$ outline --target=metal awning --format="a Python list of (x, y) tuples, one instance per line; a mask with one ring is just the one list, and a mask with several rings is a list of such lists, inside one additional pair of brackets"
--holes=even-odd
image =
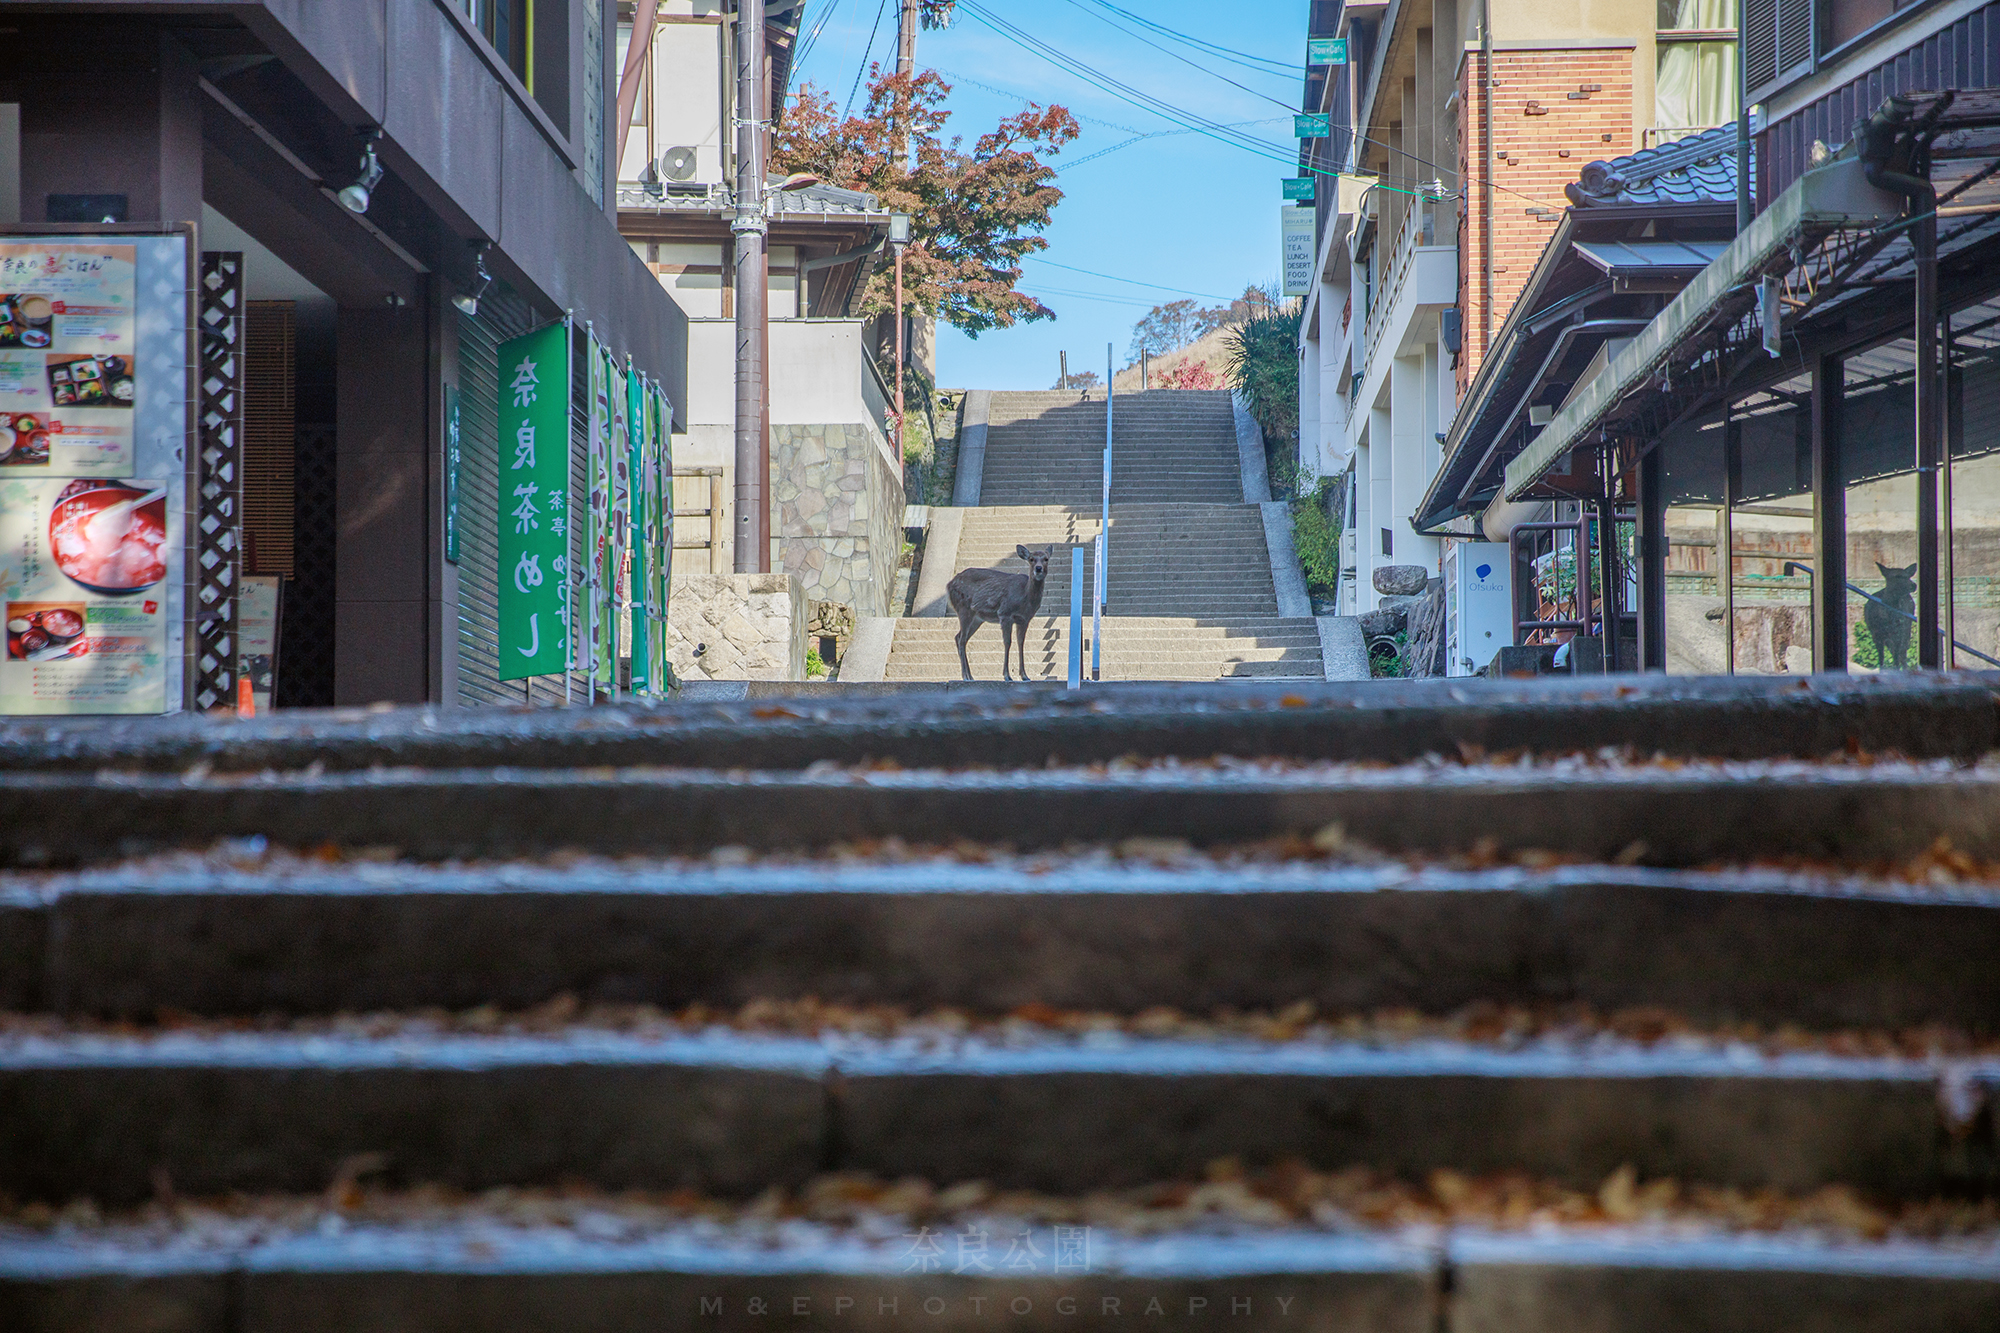
[(1796, 257), (1817, 248), (1819, 240), (1836, 231), (1873, 229), (1895, 221), (1905, 211), (1902, 197), (1868, 184), (1860, 160), (1846, 157), (1805, 173), (1723, 250), (1506, 468), (1504, 495), (1517, 501), (1564, 456), (1587, 441), (1621, 402), (1656, 379), (1674, 351), (1726, 316), (1732, 321), (1741, 315), (1759, 279), (1767, 273), (1791, 271)]
[(1699, 272), (1717, 259), (1727, 247), (1727, 242), (1644, 239), (1631, 241), (1611, 240), (1574, 241), (1571, 247), (1594, 266), (1613, 277), (1672, 277)]

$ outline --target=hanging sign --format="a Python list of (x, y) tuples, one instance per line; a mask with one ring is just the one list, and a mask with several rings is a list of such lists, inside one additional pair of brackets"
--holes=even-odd
[(0, 475), (124, 476), (135, 469), (134, 420), (138, 377), (135, 330), (136, 245), (64, 243), (0, 243)]
[(1315, 257), (1315, 210), (1297, 207), (1281, 207), (1281, 230), (1284, 294), (1288, 296), (1305, 295), (1311, 290)]
[(653, 633), (650, 643), (652, 661), (650, 675), (657, 693), (664, 696), (672, 684), (667, 654), (670, 627), (671, 581), (674, 544), (674, 506), (671, 419), (671, 405), (658, 386), (654, 385), (650, 394), (656, 454), (657, 529), (655, 539)]
[(1290, 178), (1283, 180), (1283, 198), (1289, 201), (1301, 201), (1310, 202), (1315, 199), (1315, 178), (1309, 177)]
[(629, 632), (632, 691), (639, 696), (652, 693), (648, 618), (651, 608), (651, 565), (653, 558), (654, 489), (652, 483), (652, 439), (650, 427), (650, 401), (643, 375), (629, 371), (627, 383), (628, 450), (631, 483), (630, 528)]
[(1345, 65), (1348, 60), (1348, 39), (1336, 37), (1309, 38), (1308, 47), (1308, 63), (1312, 65)]
[(1331, 114), (1299, 114), (1294, 116), (1294, 137), (1301, 139), (1326, 137), (1330, 134), (1331, 124)]
[(502, 344), (499, 354), (500, 481), (498, 515), (500, 680), (563, 672), (567, 667), (564, 585), (568, 574), (569, 484), (570, 463), (568, 409), (570, 394), (569, 326), (566, 321)]

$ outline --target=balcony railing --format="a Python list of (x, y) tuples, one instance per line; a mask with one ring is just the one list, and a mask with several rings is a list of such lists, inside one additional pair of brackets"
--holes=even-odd
[(1393, 243), (1388, 271), (1384, 276), (1377, 296), (1368, 309), (1363, 331), (1366, 347), (1372, 349), (1378, 338), (1381, 324), (1395, 304), (1408, 273), (1416, 248), (1436, 244), (1439, 206), (1429, 199), (1411, 197)]

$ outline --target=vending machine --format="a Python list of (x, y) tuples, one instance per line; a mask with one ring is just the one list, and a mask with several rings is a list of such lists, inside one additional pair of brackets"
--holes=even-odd
[(1479, 541), (1450, 541), (1445, 544), (1443, 576), (1447, 602), (1447, 676), (1470, 676), (1489, 666), (1499, 649), (1514, 643), (1510, 564), (1507, 544)]

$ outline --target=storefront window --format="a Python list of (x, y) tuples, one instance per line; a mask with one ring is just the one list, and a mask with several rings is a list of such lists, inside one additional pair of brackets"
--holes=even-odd
[(1735, 404), (1730, 416), (1732, 496), (1729, 533), (1733, 600), (1732, 633), (1734, 670), (1746, 674), (1801, 674), (1813, 671), (1812, 598), (1814, 550), (1810, 442), (1810, 376), (1800, 376)]
[(1952, 356), (1949, 494), (1944, 513), (1950, 535), (1949, 568), (1943, 582), (1949, 589), (1948, 623), (1954, 644), (1951, 666), (1990, 671), (2000, 657), (2000, 302), (1992, 302), (1955, 314), (1951, 322)]
[(1667, 547), (1665, 578), (1665, 669), (1671, 674), (1725, 674), (1728, 670), (1723, 590), (1719, 576), (1719, 553), (1724, 534), (1724, 424), (1720, 415), (1675, 428), (1662, 439)]
[(1658, 0), (1656, 40), (1655, 143), (1670, 141), (1688, 131), (1717, 126), (1734, 120), (1738, 107), (1738, 77), (1735, 35), (1737, 24), (1736, 0)]
[(1910, 339), (1900, 339), (1845, 359), (1839, 452), (1846, 484), (1847, 626), (1850, 670), (1859, 673), (1915, 668), (1920, 657), (1916, 629), (1916, 587), (1918, 552), (1914, 424), (1914, 348)]

